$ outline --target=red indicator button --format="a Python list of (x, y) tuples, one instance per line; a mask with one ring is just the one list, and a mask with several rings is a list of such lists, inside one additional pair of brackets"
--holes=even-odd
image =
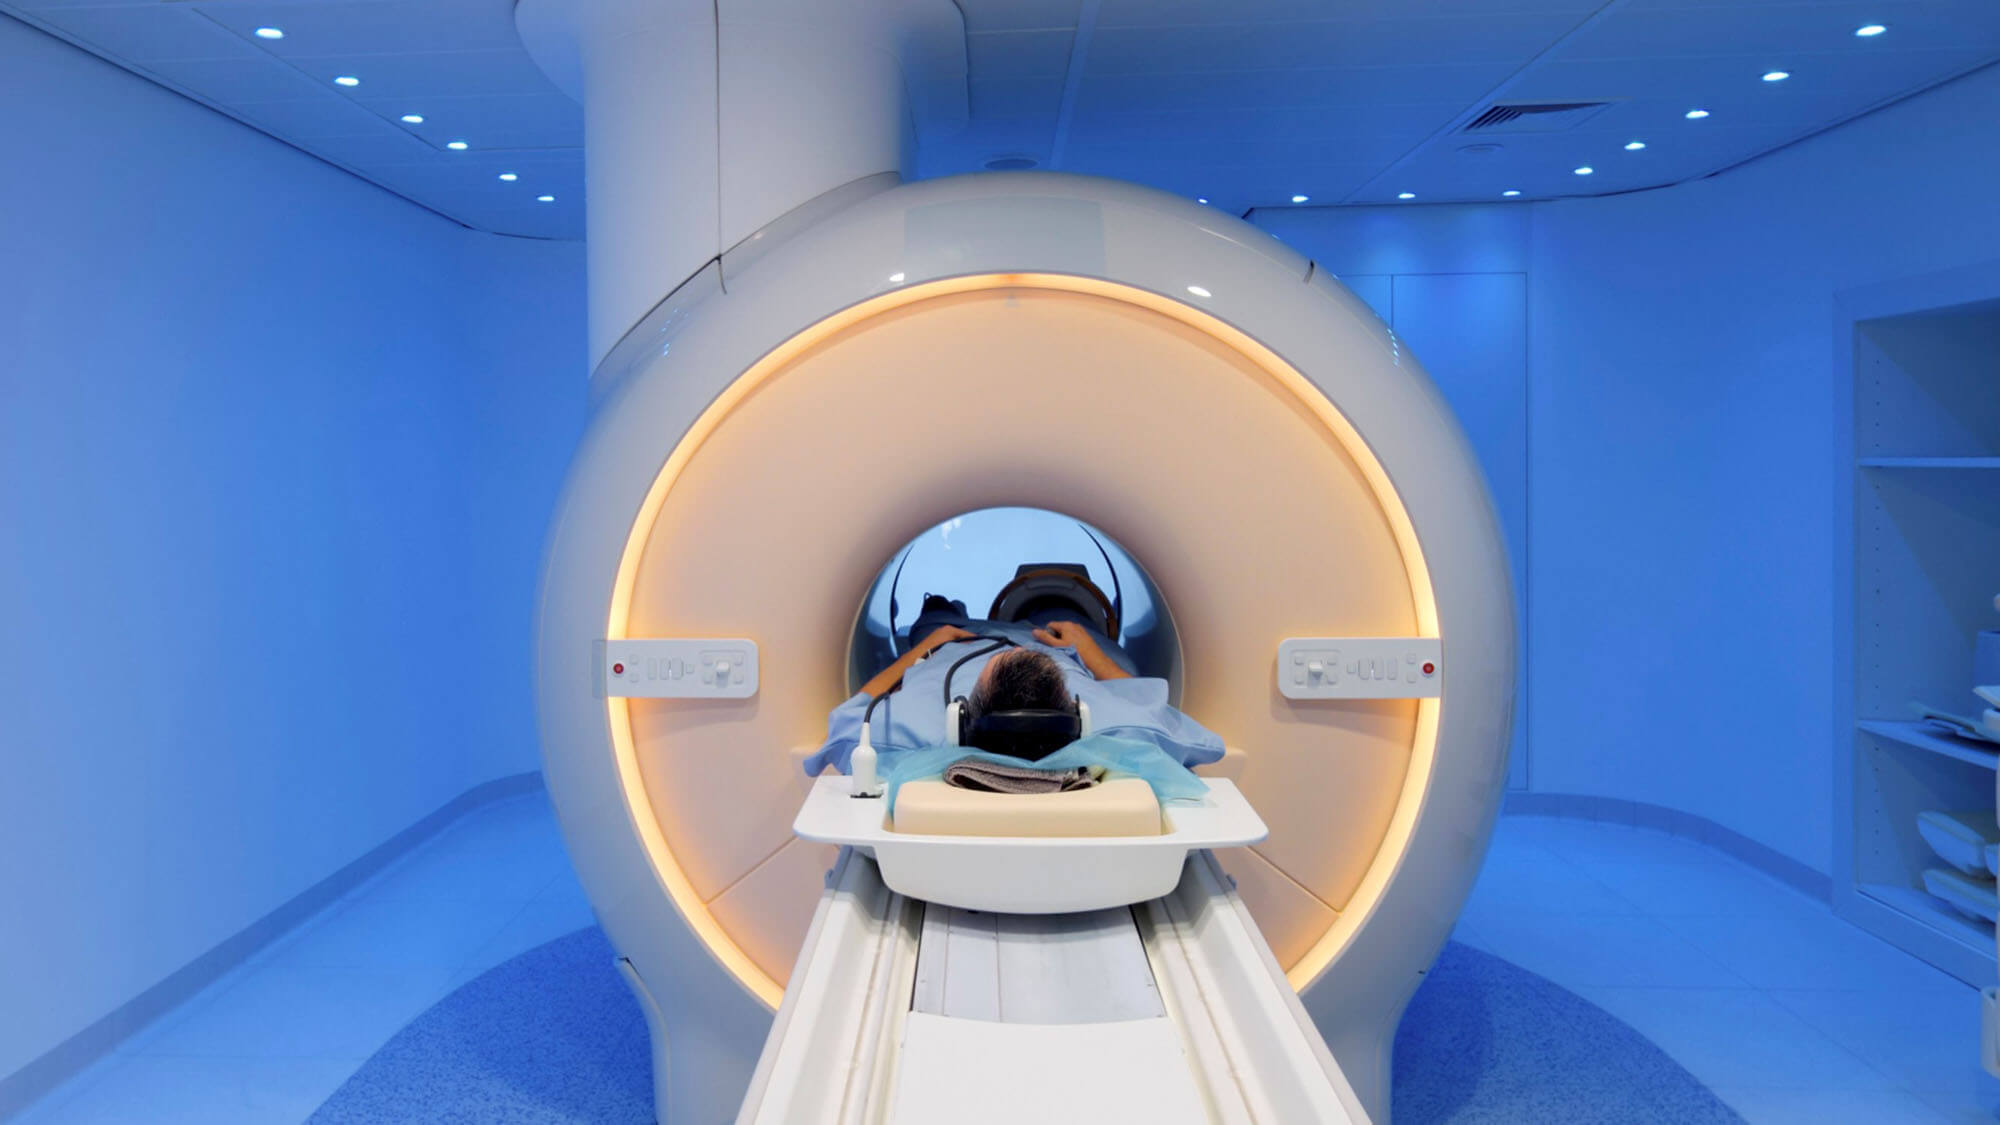
[[(622, 675), (625, 669), (624, 663), (614, 663), (612, 670), (615, 675)], [(1428, 664), (1426, 668), (1428, 671)]]
[(1431, 662), (1425, 662), (1422, 666), (1422, 670), (1425, 675), (1430, 675), (1435, 673), (1435, 664)]

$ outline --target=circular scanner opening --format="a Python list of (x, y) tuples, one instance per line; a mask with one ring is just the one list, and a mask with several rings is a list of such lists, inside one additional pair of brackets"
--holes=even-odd
[(849, 691), (854, 691), (937, 623), (955, 623), (958, 618), (1042, 621), (1059, 617), (1095, 627), (1118, 646), (1134, 674), (1167, 680), (1171, 702), (1179, 703), (1181, 672), (1180, 638), (1165, 598), (1139, 561), (1107, 534), (1074, 517), (1041, 508), (1005, 507), (971, 511), (936, 524), (890, 554), (870, 586), (858, 611), (850, 648)]

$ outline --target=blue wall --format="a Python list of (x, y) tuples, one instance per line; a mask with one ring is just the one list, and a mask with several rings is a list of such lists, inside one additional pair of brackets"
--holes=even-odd
[(1991, 68), (1722, 175), (1660, 192), (1537, 207), (1531, 277), (1535, 513), (1536, 788), (1643, 800), (1701, 814), (1823, 871), (1831, 862), (1833, 770), (1845, 767), (1850, 732), (1834, 730), (1833, 689), (1833, 620), (1851, 595), (1833, 590), (1836, 492), (1834, 294), (1858, 286), (1978, 262), (2000, 271), (2000, 157), (1991, 122), (2000, 108), (2000, 68)]
[(584, 408), (581, 250), (478, 235), (8, 19), (0, 18), (0, 133), (22, 164), (0, 179), (0, 628), (0, 700), (9, 777), (0, 788), (0, 1077), (6, 1076), (471, 786), (537, 767), (527, 670), (538, 542)]
[[(1259, 212), (1255, 219), (1339, 272), (1352, 273), (1363, 296), (1434, 325), (1473, 324), (1486, 314), (1480, 292), (1382, 287), (1380, 275), (1525, 273), (1527, 286), (1527, 560), (1530, 788), (1666, 805), (1712, 820), (1824, 872), (1830, 867), (1833, 779), (1849, 735), (1833, 727), (1834, 628), (1835, 464), (1834, 294), (1847, 288), (1979, 262), (2000, 271), (2000, 155), (1990, 123), (2000, 110), (2000, 68), (1991, 68), (1715, 177), (1653, 192), (1540, 204)], [(1414, 335), (1411, 344), (1453, 396), (1450, 357), (1438, 363)]]

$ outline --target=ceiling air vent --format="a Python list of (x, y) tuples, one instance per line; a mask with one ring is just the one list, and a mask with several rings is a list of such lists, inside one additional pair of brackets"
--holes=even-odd
[(1575, 127), (1604, 109), (1610, 103), (1603, 101), (1565, 102), (1499, 103), (1489, 107), (1461, 129), (1462, 133), (1498, 134), (1503, 133), (1540, 133), (1564, 131)]

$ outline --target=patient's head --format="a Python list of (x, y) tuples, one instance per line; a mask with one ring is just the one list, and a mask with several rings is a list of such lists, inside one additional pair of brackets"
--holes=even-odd
[(1002, 652), (987, 662), (966, 702), (974, 715), (1009, 710), (1034, 709), (1063, 710), (1071, 707), (1071, 699), (1060, 665), (1048, 654), (1030, 649), (1018, 648)]

